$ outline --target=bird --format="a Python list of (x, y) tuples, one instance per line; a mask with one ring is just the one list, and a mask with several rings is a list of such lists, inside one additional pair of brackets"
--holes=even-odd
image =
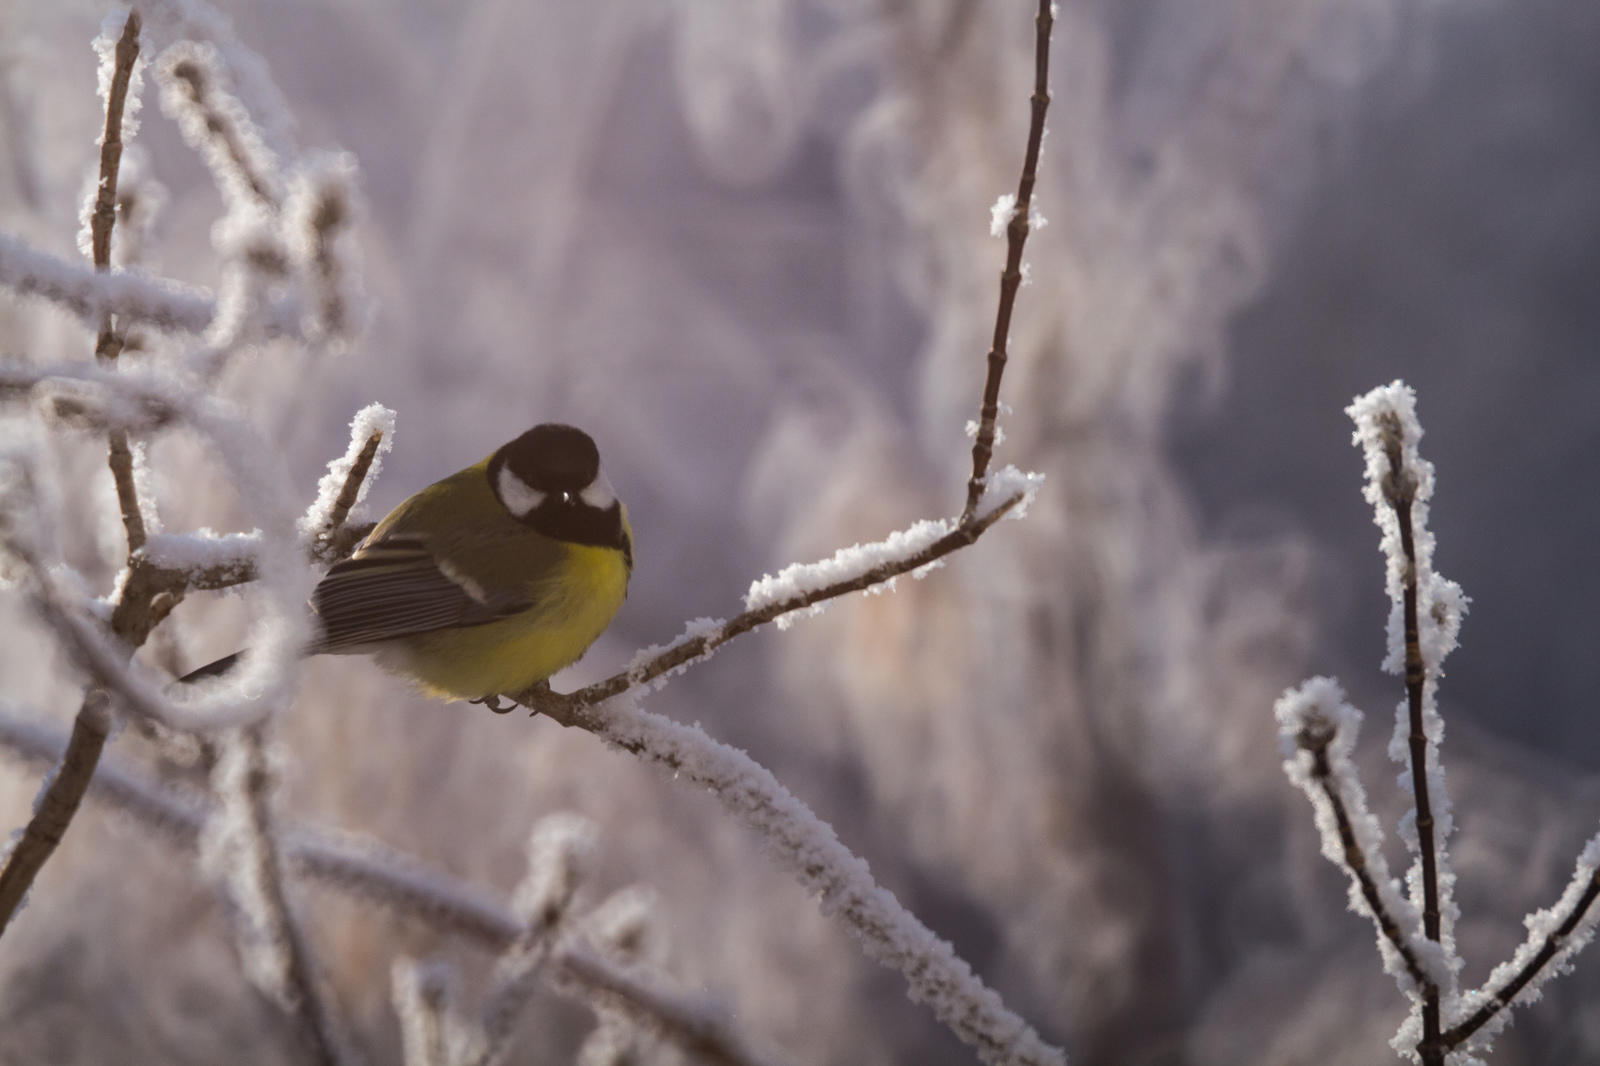
[[(316, 633), (305, 654), (370, 654), (381, 667), (408, 679), (429, 696), (483, 703), (503, 714), (498, 695), (524, 692), (580, 658), (611, 622), (625, 599), (633, 565), (632, 533), (626, 510), (601, 469), (598, 450), (590, 435), (568, 424), (546, 423), (535, 426), (480, 461), (413, 494), (382, 519), (346, 559), (332, 565), (309, 599)], [(236, 653), (179, 678), (184, 684), (225, 673), (243, 653)]]

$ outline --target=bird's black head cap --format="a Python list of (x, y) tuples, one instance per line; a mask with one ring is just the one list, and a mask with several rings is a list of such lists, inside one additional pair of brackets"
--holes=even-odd
[(492, 461), (492, 474), (505, 464), (528, 487), (541, 492), (580, 491), (592, 483), (599, 474), (600, 464), (598, 449), (589, 435), (573, 426), (557, 423), (546, 423), (534, 427), (500, 449)]

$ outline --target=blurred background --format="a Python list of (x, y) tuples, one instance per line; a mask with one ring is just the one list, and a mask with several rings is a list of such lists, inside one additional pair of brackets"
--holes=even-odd
[[(1368, 715), (1365, 782), (1389, 825), (1404, 806), (1383, 751), (1401, 684), (1378, 671), (1387, 608), (1376, 541), (1344, 405), (1398, 377), (1417, 387), (1426, 454), (1438, 467), (1436, 564), (1474, 599), (1442, 691), (1469, 986), (1520, 943), (1522, 913), (1553, 901), (1600, 815), (1596, 586), (1582, 559), (1600, 526), (1589, 492), (1600, 458), (1600, 6), (1573, 0), (1061, 0), (1036, 232), (1014, 323), (1000, 461), (1050, 477), (1026, 523), (1007, 523), (929, 578), (730, 647), (647, 702), (752, 753), (833, 824), (878, 876), (1077, 1063), (1286, 1065), (1389, 1062), (1402, 1001), (1281, 769), (1270, 705), (1287, 684), (1335, 672)], [(269, 345), (232, 365), (222, 387), (251, 412), (307, 501), (357, 409), (375, 400), (398, 410), (399, 434), (371, 498), (374, 515), (544, 419), (591, 431), (635, 528), (637, 568), (622, 615), (560, 688), (604, 675), (697, 616), (731, 616), (752, 577), (958, 508), (1004, 244), (988, 235), (990, 205), (1017, 182), (1032, 74), (1032, 6), (1018, 0), (263, 0), (222, 3), (242, 42), (262, 55), (296, 125), (268, 125), (269, 140), (353, 152), (369, 206), (359, 233), (373, 315), (363, 339), (338, 356)], [(657, 890), (674, 974), (731, 1004), (741, 1029), (798, 1063), (963, 1063), (974, 1059), (845, 937), (716, 805), (551, 722), (422, 700), (362, 659), (309, 662), (297, 704), (276, 726), (290, 816), (364, 832), (506, 896), (522, 874), (527, 833), (539, 815), (577, 809), (602, 827), (598, 890), (641, 881)], [(188, 858), (92, 801), (0, 946), (0, 1062), (287, 1063), (298, 1054), (286, 1024), (245, 985), (216, 899)], [(9, 0), (0, 10), (0, 228), (62, 255), (71, 253), (101, 117), (90, 45), (106, 10), (77, 0)], [(314, 945), (372, 1062), (399, 1061), (387, 970), (397, 952), (450, 960), (471, 1003), (492, 961), (469, 947), (312, 886), (298, 889)], [(146, 261), (165, 274), (211, 286), (218, 193), (149, 92), (139, 141), (169, 197)], [(1496, 1066), (1600, 1058), (1600, 959), (1585, 957), (1497, 1042)], [(66, 557), (107, 590), (124, 548), (100, 444), (63, 437)], [(0, 698), (65, 723), (82, 691), (51, 643), (9, 597), (0, 602)], [(178, 435), (151, 447), (166, 527), (237, 529), (244, 513), (198, 443)], [(238, 647), (249, 596), (188, 600), (143, 655), (179, 673)], [(0, 347), (41, 360), (90, 358), (91, 338), (63, 314), (9, 297), (0, 300)], [(569, 1061), (588, 1013), (544, 994), (521, 1026), (519, 1062)], [(23, 824), (40, 774), (0, 762), (4, 825)], [(173, 775), (127, 734), (112, 753)]]

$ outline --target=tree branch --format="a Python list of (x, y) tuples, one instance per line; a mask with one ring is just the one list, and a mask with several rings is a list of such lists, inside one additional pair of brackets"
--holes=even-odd
[[(558, 720), (669, 675), (705, 658), (728, 641), (792, 613), (807, 609), (847, 594), (881, 585), (898, 577), (933, 565), (952, 553), (976, 542), (988, 529), (1024, 502), (1027, 493), (1017, 492), (983, 514), (967, 518), (929, 546), (906, 557), (885, 562), (862, 573), (743, 612), (731, 620), (700, 629), (695, 627), (683, 638), (606, 679), (568, 694), (554, 693), (544, 685), (510, 697), (537, 712), (551, 713)], [(576, 720), (562, 724), (581, 724)]]
[(1358, 883), (1362, 894), (1382, 932), (1403, 960), (1407, 972), (1418, 987), (1437, 996), (1437, 986), (1426, 974), (1394, 916), (1390, 914), (1368, 869), (1368, 862), (1354, 831), (1343, 797), (1333, 778), (1328, 749), (1336, 733), (1333, 723), (1320, 717), (1307, 723), (1297, 738), (1299, 746), (1313, 756), (1311, 775), (1330, 803), (1335, 816), (1346, 865)]
[[(369, 840), (359, 840), (316, 825), (290, 825), (282, 831), (282, 854), (295, 872), (340, 891), (370, 899), (436, 929), (462, 937), (490, 951), (507, 951), (525, 931), (526, 923), (484, 891), (419, 864), (416, 860)], [(123, 812), (182, 848), (197, 850), (204, 825), (216, 814), (216, 802), (204, 793), (166, 785), (106, 755), (91, 780), (89, 795)], [(55, 727), (26, 722), (0, 709), (0, 746), (33, 763), (55, 764), (69, 742)]]
[[(109, 696), (101, 689), (90, 689), (80, 707), (67, 748), (35, 812), (0, 872), (0, 935), (4, 931), (26, 892), (63, 838), (77, 812), (104, 747), (110, 728)], [(115, 67), (108, 91), (95, 206), (91, 222), (93, 260), (97, 272), (109, 272), (118, 175), (122, 149), (121, 128), (128, 87), (139, 51), (140, 14), (135, 8), (128, 13), (115, 53)], [(144, 545), (145, 535), (126, 432), (117, 429), (110, 434), (109, 458), (131, 555)], [(125, 584), (113, 618), (113, 628), (126, 640), (136, 632), (140, 644), (150, 629), (142, 624), (154, 613), (154, 593), (135, 608)], [(122, 347), (108, 310), (103, 316), (95, 353), (104, 360), (114, 359)], [(171, 610), (182, 593), (166, 593), (161, 617)]]
[[(1492, 992), (1488, 992), (1485, 1002), (1471, 1015), (1441, 1034), (1438, 1045), (1447, 1052), (1466, 1042), (1511, 1005), (1528, 985), (1541, 983), (1548, 975), (1545, 968), (1554, 966), (1557, 971), (1565, 964), (1556, 962), (1558, 956), (1570, 956), (1585, 945), (1593, 933), (1593, 927), (1583, 928), (1589, 910), (1600, 895), (1600, 868), (1593, 864), (1597, 841), (1592, 841), (1581, 858), (1578, 876), (1563, 896), (1571, 896), (1574, 889), (1581, 887), (1581, 892), (1560, 924), (1545, 935), (1537, 950)], [(1551, 913), (1546, 911), (1529, 918), (1530, 931), (1536, 930), (1538, 921)], [(1498, 967), (1490, 979), (1490, 983), (1516, 963), (1514, 957), (1512, 962)], [(1586, 878), (1583, 866), (1589, 866)], [(1526, 952), (1526, 946), (1516, 954)], [(1528, 999), (1538, 996), (1536, 991)]]
[(1048, 89), (1049, 49), (1053, 20), (1053, 0), (1039, 0), (1036, 25), (1034, 90), (1030, 98), (1032, 112), (1023, 168), (1007, 228), (1007, 260), (1001, 275), (1001, 285), (991, 348), (987, 357), (987, 371), (976, 438), (973, 449), (973, 466), (962, 516), (963, 524), (976, 513), (993, 451), (1001, 380), (1006, 365), (1010, 321), (1021, 280), (1022, 254), (1030, 229), (1029, 215), (1050, 95)]
[[(342, 1066), (345, 1060), (342, 1027), (336, 1022), (322, 992), (311, 952), (287, 896), (271, 806), (274, 778), (268, 763), (262, 726), (258, 723), (241, 729), (223, 741), (225, 748), (214, 776), (222, 808), (217, 816), (223, 846), (234, 852), (224, 860), (224, 878), (249, 928), (241, 939), (241, 954), (246, 955), (246, 968), (265, 991), (280, 994), (299, 1023), (320, 1066)], [(259, 951), (266, 960), (258, 965), (250, 953)]]
[[(1384, 495), (1396, 513), (1406, 565), (1403, 574), (1404, 661), (1410, 726), (1409, 743), (1412, 782), (1416, 807), (1415, 825), (1422, 871), (1424, 933), (1431, 941), (1441, 941), (1441, 923), (1435, 842), (1435, 821), (1432, 813), (1427, 776), (1427, 739), (1424, 728), (1424, 688), (1426, 672), (1420, 647), (1416, 550), (1412, 516), (1417, 484), (1402, 463), (1402, 432), (1398, 418), (1390, 412), (1379, 421), (1385, 434), (1385, 449), (1389, 463), (1389, 473), (1383, 484)], [(1438, 1047), (1440, 1036), (1440, 998), (1438, 986), (1431, 983), (1423, 986), (1423, 1037), (1417, 1048), (1424, 1066), (1443, 1066), (1443, 1054)]]
[(76, 717), (68, 743), (35, 812), (0, 871), (0, 934), (4, 931), (38, 873), (57, 847), (76, 814), (109, 734), (110, 722), (109, 698), (103, 690), (96, 688), (88, 692)]
[(698, 729), (614, 700), (598, 706), (564, 704), (558, 699), (540, 709), (565, 726), (579, 727), (663, 769), (681, 782), (709, 790), (738, 819), (761, 836), (770, 855), (818, 898), (824, 913), (835, 914), (870, 956), (905, 976), (912, 999), (928, 1004), (942, 1023), (976, 1051), (983, 1062), (1063, 1066), (1063, 1052), (1045, 1043), (1022, 1018), (1010, 1011), (958, 955), (874, 880), (866, 863), (840, 843), (834, 831), (765, 769), (743, 752), (717, 742)]

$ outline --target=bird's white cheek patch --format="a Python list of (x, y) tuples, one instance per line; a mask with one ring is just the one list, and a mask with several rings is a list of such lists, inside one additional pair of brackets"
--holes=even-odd
[(514, 474), (509, 467), (502, 466), (499, 472), (497, 487), (501, 501), (512, 514), (518, 518), (523, 518), (543, 502), (545, 494), (531, 488)]
[(594, 481), (580, 493), (580, 497), (585, 504), (597, 510), (608, 510), (617, 498), (604, 473), (599, 473)]

